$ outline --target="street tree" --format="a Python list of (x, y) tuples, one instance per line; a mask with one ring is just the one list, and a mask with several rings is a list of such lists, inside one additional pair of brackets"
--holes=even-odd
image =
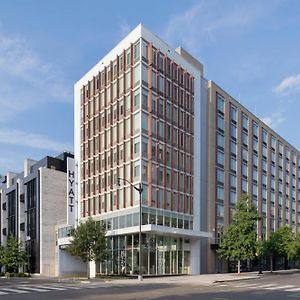
[(285, 262), (288, 259), (293, 259), (293, 248), (294, 236), (290, 227), (288, 226), (284, 226), (279, 228), (276, 232), (271, 233), (269, 238), (266, 242), (266, 256), (270, 258), (270, 271), (272, 272), (274, 270), (273, 261), (274, 263), (274, 258), (279, 257), (285, 258)]
[(1, 271), (1, 267), (4, 265), (5, 261), (4, 259), (5, 255), (5, 250), (4, 246), (0, 245), (0, 269)]
[(2, 259), (7, 271), (11, 270), (15, 273), (16, 273), (18, 269), (26, 264), (27, 260), (26, 252), (23, 247), (21, 242), (18, 241), (15, 237), (11, 236), (9, 236), (7, 240), (6, 246), (3, 251), (3, 254)]
[(82, 222), (74, 231), (72, 235), (72, 239), (70, 244), (67, 248), (68, 253), (69, 253), (73, 256), (79, 257), (82, 261), (87, 263), (87, 273), (88, 279), (90, 275), (89, 264), (92, 261), (103, 261), (107, 258), (105, 231), (104, 227), (100, 223), (95, 221), (90, 217), (86, 222)]
[(259, 218), (256, 207), (252, 203), (247, 195), (243, 195), (237, 202), (236, 207), (236, 211), (234, 216), (233, 221), (225, 230), (224, 235), (222, 236), (220, 245), (218, 251), (220, 257), (237, 261), (237, 266), (238, 272), (240, 275), (241, 261), (249, 259), (254, 259), (256, 255), (257, 249), (257, 236), (255, 226)]
[(290, 246), (289, 257), (291, 259), (296, 261), (298, 260), (299, 262), (300, 258), (300, 233), (299, 231), (295, 234), (294, 239)]

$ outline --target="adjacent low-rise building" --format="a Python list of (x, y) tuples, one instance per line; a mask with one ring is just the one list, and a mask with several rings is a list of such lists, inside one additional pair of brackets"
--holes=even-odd
[(67, 223), (67, 210), (68, 206), (67, 187), (67, 160), (74, 160), (74, 155), (70, 153), (65, 152), (56, 157), (46, 157), (39, 161), (35, 161), (28, 159), (24, 161), (24, 171), (18, 174), (10, 173), (2, 177), (0, 184), (0, 202), (1, 212), (0, 216), (1, 230), (1, 244), (5, 246), (8, 235), (14, 236), (24, 245), (29, 256), (29, 263), (25, 270), (30, 272), (47, 276), (58, 276), (57, 272), (56, 229), (58, 225)]

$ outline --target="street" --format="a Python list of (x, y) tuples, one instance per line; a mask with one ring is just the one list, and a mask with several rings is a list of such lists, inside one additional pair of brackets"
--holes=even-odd
[(88, 300), (105, 299), (161, 299), (165, 300), (170, 299), (209, 299), (213, 300), (266, 299), (278, 300), (287, 299), (300, 299), (300, 273), (290, 274), (268, 274), (256, 279), (213, 283), (208, 285), (195, 284), (195, 282), (189, 284), (184, 280), (184, 284), (180, 283), (180, 278), (173, 282), (162, 276), (160, 282), (154, 282), (150, 279), (146, 279), (141, 283), (134, 280), (125, 280), (123, 284), (120, 280), (116, 282), (93, 281), (89, 283), (79, 282), (68, 282), (62, 283), (44, 280), (21, 280), (17, 281), (1, 279), (0, 284), (0, 299), (6, 300), (48, 299), (84, 299)]

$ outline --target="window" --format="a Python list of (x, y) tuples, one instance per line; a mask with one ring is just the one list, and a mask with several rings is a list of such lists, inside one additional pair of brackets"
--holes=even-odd
[(222, 201), (224, 200), (224, 188), (220, 186), (217, 186), (217, 200)]
[(244, 161), (248, 161), (248, 150), (247, 150), (244, 148), (242, 148), (242, 158)]
[(224, 135), (223, 135), (219, 133), (217, 133), (217, 146), (223, 148), (224, 148)]
[(230, 127), (231, 138), (235, 139), (236, 141), (237, 135), (237, 127), (235, 125), (231, 124)]
[(140, 64), (138, 65), (135, 67), (134, 66), (133, 75), (133, 83), (134, 87), (138, 85), (140, 80)]
[(253, 137), (252, 143), (253, 141), (253, 149), (254, 151), (258, 151), (258, 140), (254, 138)]
[(244, 114), (242, 114), (242, 123), (243, 129), (248, 130), (248, 116)]
[(219, 150), (217, 152), (217, 164), (223, 166), (224, 166), (224, 153)]
[(142, 89), (142, 107), (147, 110), (148, 110), (148, 91), (144, 89)]
[(148, 44), (144, 41), (142, 41), (142, 54), (143, 58), (148, 59)]
[(242, 132), (242, 142), (244, 146), (248, 146), (248, 134), (244, 132)]
[(237, 155), (237, 144), (235, 142), (231, 141), (230, 148), (231, 146), (231, 154), (236, 155)]
[(243, 179), (242, 180), (242, 191), (243, 193), (247, 193), (248, 191), (248, 184), (247, 180)]
[(134, 95), (134, 106), (135, 108), (139, 108), (140, 104), (140, 95), (139, 90), (135, 92)]
[(267, 142), (268, 135), (266, 130), (264, 128), (262, 131), (262, 139), (264, 143), (268, 143)]
[(230, 203), (232, 204), (236, 204), (237, 200), (237, 196), (235, 191), (231, 190), (230, 193)]
[(231, 171), (232, 171), (236, 172), (237, 170), (237, 160), (235, 158), (231, 157), (230, 162), (230, 167)]
[(237, 122), (237, 111), (236, 107), (234, 107), (231, 103), (230, 108), (230, 113), (231, 121), (235, 123)]
[(217, 123), (218, 129), (222, 130), (223, 132), (224, 130), (224, 118), (220, 115), (218, 115), (217, 118)]
[(271, 136), (271, 149), (272, 147), (274, 151), (276, 148), (276, 141), (275, 137)]
[(135, 138), (134, 141), (134, 154), (138, 154), (140, 151), (140, 145), (139, 138)]
[(223, 114), (224, 114), (224, 105), (225, 107), (224, 99), (221, 95), (217, 94), (217, 110)]
[(224, 170), (218, 169), (217, 170), (217, 179), (218, 183), (224, 184)]
[(253, 135), (253, 136), (258, 137), (258, 127), (257, 123), (253, 121), (252, 125)]
[(246, 163), (243, 163), (242, 166), (242, 176), (246, 178), (247, 178), (248, 174), (248, 167)]
[(134, 52), (134, 61), (137, 61), (139, 59), (140, 55), (140, 43), (138, 40), (134, 45), (134, 50), (133, 48)]
[(134, 163), (134, 177), (139, 177), (140, 176), (139, 172), (140, 174), (140, 168), (139, 161), (135, 162)]
[(232, 188), (236, 188), (237, 186), (237, 179), (235, 175), (230, 174), (230, 185)]

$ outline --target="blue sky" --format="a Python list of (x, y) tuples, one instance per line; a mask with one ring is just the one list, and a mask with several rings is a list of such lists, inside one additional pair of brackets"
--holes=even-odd
[(35, 0), (0, 0), (0, 175), (10, 171), (22, 171), (24, 158), (40, 159), (47, 155), (55, 155), (64, 150), (73, 150), (73, 84), (124, 36), (139, 23), (143, 22), (149, 29), (157, 34), (173, 47), (183, 46), (205, 65), (205, 78), (213, 80), (285, 138), (289, 142), (300, 150), (299, 116), (300, 105), (300, 1), (294, 0), (286, 1), (276, 0), (226, 1), (156, 0), (146, 1), (54, 0), (43, 1)]

